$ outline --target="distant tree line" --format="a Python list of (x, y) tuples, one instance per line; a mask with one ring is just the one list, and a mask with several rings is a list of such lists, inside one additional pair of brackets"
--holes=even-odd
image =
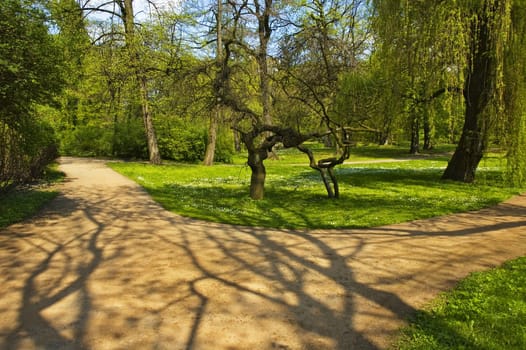
[[(442, 178), (468, 182), (473, 182), (480, 159), (492, 145), (508, 153), (508, 179), (516, 184), (524, 181), (526, 165), (525, 66), (525, 3), (517, 0), (448, 1), (354, 0), (321, 0), (303, 1), (247, 0), (181, 1), (171, 6), (151, 0), (147, 9), (136, 9), (133, 0), (94, 1), (87, 0), (2, 1), (0, 61), (1, 86), (0, 129), (1, 147), (0, 180), (3, 186), (34, 177), (59, 148), (61, 154), (145, 158), (158, 165), (162, 159), (205, 163), (228, 162), (241, 148), (248, 153), (247, 162), (252, 171), (250, 196), (255, 199), (264, 198), (265, 160), (274, 156), (275, 147), (295, 147), (306, 154), (306, 163), (320, 173), (330, 197), (338, 197), (338, 185), (332, 169), (349, 157), (349, 148), (357, 141), (384, 143), (409, 142), (408, 152), (416, 153), (444, 142), (458, 145)], [(334, 157), (320, 160), (304, 141), (316, 139), (335, 149)]]

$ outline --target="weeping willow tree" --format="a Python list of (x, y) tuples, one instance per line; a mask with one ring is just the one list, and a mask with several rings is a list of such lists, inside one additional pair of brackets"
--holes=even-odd
[(375, 41), (377, 46), (375, 59), (379, 61), (386, 77), (391, 83), (388, 90), (384, 95), (384, 104), (391, 106), (390, 112), (401, 117), (400, 124), (405, 125), (404, 129), (409, 130), (411, 142), (410, 153), (418, 153), (421, 129), (424, 129), (425, 146), (430, 147), (433, 127), (432, 109), (436, 107), (438, 101), (447, 109), (452, 110), (451, 106), (462, 90), (463, 72), (459, 67), (465, 66), (466, 57), (464, 48), (468, 39), (463, 27), (461, 11), (456, 7), (447, 6), (439, 2), (429, 0), (417, 1), (402, 0), (394, 1), (379, 0), (374, 2), (376, 14), (373, 24), (377, 36)]
[(466, 77), (464, 83), (465, 111), (464, 125), (461, 137), (456, 149), (442, 177), (446, 179), (468, 182), (472, 182), (475, 178), (475, 173), (479, 163), (487, 147), (490, 135), (497, 130), (498, 120), (502, 115), (503, 108), (502, 104), (504, 49), (510, 25), (510, 1), (496, 0), (487, 0), (466, 4), (466, 31), (470, 33), (470, 39), (466, 45), (468, 58), (465, 70)]
[(380, 53), (386, 62), (385, 66), (392, 68), (391, 77), (405, 82), (403, 97), (409, 99), (406, 105), (413, 135), (418, 133), (418, 124), (424, 109), (430, 107), (426, 103), (444, 94), (461, 93), (464, 105), (464, 123), (457, 147), (443, 175), (444, 179), (468, 182), (474, 181), (476, 170), (490, 140), (498, 138), (498, 144), (508, 146), (510, 178), (516, 181), (523, 179), (524, 165), (523, 155), (524, 143), (524, 65), (521, 60), (524, 49), (524, 1), (518, 0), (440, 1), (378, 0), (373, 2), (377, 13), (376, 24)]
[(526, 56), (526, 5), (524, 1), (517, 1), (512, 5), (511, 12), (511, 28), (508, 39), (509, 41), (505, 53), (504, 78), (504, 102), (506, 119), (504, 134), (507, 135), (508, 161), (508, 177), (511, 183), (517, 185), (525, 184), (526, 178), (526, 64), (525, 60)]

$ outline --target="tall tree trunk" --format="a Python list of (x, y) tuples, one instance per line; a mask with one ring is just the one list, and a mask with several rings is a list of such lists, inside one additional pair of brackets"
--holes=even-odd
[[(262, 9), (259, 1), (255, 1), (255, 12), (258, 23), (258, 33), (259, 45), (256, 57), (259, 71), (260, 99), (262, 107), (262, 123), (268, 125), (272, 124), (271, 115), (271, 99), (268, 69), (267, 53), (272, 29), (270, 23), (272, 0), (265, 0), (265, 5)], [(244, 142), (248, 150), (248, 164), (252, 171), (250, 187), (250, 196), (252, 199), (259, 200), (264, 198), (264, 186), (266, 178), (266, 171), (263, 161), (268, 158), (269, 152), (273, 151), (261, 145), (258, 147), (253, 144), (256, 142), (256, 134), (248, 138), (244, 134)]]
[(378, 135), (378, 141), (379, 145), (388, 145), (390, 141), (393, 118), (394, 117), (388, 115), (392, 114), (390, 110), (386, 108), (384, 113), (385, 115), (382, 123), (382, 127)]
[(426, 150), (431, 150), (433, 147), (431, 140), (430, 129), (427, 125), (424, 125), (424, 138), (423, 149)]
[(432, 141), (432, 128), (431, 121), (429, 115), (430, 111), (426, 111), (424, 117), (423, 129), (424, 135), (423, 149), (426, 150), (430, 150), (433, 148)]
[[(271, 125), (273, 122), (271, 113), (272, 99), (267, 56), (268, 54), (268, 47), (272, 31), (270, 20), (273, 0), (264, 0), (265, 5), (262, 11), (258, 1), (256, 1), (259, 45), (256, 57), (258, 63), (260, 95), (260, 99), (262, 107), (262, 120), (264, 124)], [(268, 156), (272, 159), (278, 159), (278, 156), (274, 149), (271, 149)], [(266, 133), (266, 136), (270, 136), (272, 133)]]
[(126, 43), (131, 63), (134, 69), (135, 76), (138, 82), (143, 121), (146, 135), (149, 154), (150, 163), (155, 164), (160, 164), (161, 162), (153, 120), (150, 109), (149, 103), (146, 74), (144, 74), (140, 55), (138, 47), (139, 44), (136, 37), (134, 23), (133, 0), (121, 0), (119, 3), (123, 17), (126, 39)]
[(205, 154), (203, 162), (204, 165), (209, 166), (213, 165), (216, 145), (219, 114), (220, 113), (219, 108), (221, 108), (217, 105), (215, 109), (211, 114), (210, 118), (207, 138), (207, 142)]
[(153, 123), (153, 119), (150, 110), (149, 102), (147, 92), (148, 94), (146, 77), (142, 76), (140, 79), (141, 105), (142, 107), (143, 120), (148, 144), (149, 157), (150, 163), (155, 164), (161, 164), (161, 159), (159, 150), (157, 140), (155, 129)]
[(409, 154), (418, 154), (419, 152), (419, 136), (420, 128), (419, 117), (417, 114), (417, 110), (414, 106), (411, 109), (411, 141)]
[[(218, 122), (220, 118), (220, 106), (216, 104), (216, 109), (211, 113), (210, 117), (206, 149), (203, 164), (207, 166), (213, 165), (216, 147), (217, 135)], [(223, 7), (222, 0), (217, 0), (216, 29), (216, 65), (218, 70), (217, 74), (221, 74), (221, 66), (223, 62), (222, 21), (222, 9)]]
[(474, 37), (470, 52), (472, 64), (467, 76), (464, 90), (466, 103), (465, 116), (463, 131), (458, 145), (442, 177), (446, 179), (471, 183), (475, 178), (476, 170), (486, 148), (486, 136), (490, 113), (490, 104), (496, 85), (496, 62), (494, 56), (492, 39), (490, 31), (491, 12), (486, 9), (487, 3), (478, 16), (477, 24), (473, 24), (474, 30)]
[(272, 119), (270, 111), (271, 109), (271, 99), (268, 69), (267, 52), (271, 33), (270, 20), (270, 8), (272, 1), (266, 0), (267, 5), (262, 13), (259, 14), (258, 19), (258, 25), (259, 47), (256, 59), (257, 59), (259, 71), (259, 80), (261, 101), (263, 112), (263, 122), (268, 125), (272, 125)]

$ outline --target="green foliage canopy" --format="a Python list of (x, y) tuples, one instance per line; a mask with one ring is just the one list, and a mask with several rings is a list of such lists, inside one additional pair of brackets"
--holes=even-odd
[(37, 176), (41, 173), (45, 165), (56, 156), (56, 151), (53, 130), (41, 120), (36, 110), (37, 104), (50, 104), (62, 87), (63, 79), (61, 66), (63, 62), (61, 53), (54, 37), (49, 31), (48, 20), (43, 4), (34, 1), (18, 0), (5, 0), (0, 3), (0, 168), (0, 189)]
[(61, 89), (63, 80), (61, 74), (62, 56), (58, 46), (46, 25), (47, 18), (45, 13), (34, 1), (16, 0), (5, 0), (0, 3), (0, 82), (0, 118), (12, 126), (20, 125), (22, 116), (27, 115), (34, 103), (47, 103)]

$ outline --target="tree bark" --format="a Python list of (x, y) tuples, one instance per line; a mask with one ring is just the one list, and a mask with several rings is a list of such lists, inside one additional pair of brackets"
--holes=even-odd
[(430, 150), (433, 148), (432, 141), (432, 137), (431, 132), (432, 130), (429, 118), (426, 117), (424, 121), (423, 129), (424, 133), (424, 140), (423, 149), (426, 150)]
[(239, 153), (242, 150), (241, 145), (241, 141), (239, 131), (235, 130), (233, 130), (234, 147), (235, 151)]
[[(256, 59), (258, 64), (259, 74), (260, 98), (262, 109), (262, 116), (261, 121), (265, 124), (272, 125), (271, 108), (271, 98), (267, 56), (268, 54), (268, 46), (272, 31), (270, 20), (272, 5), (273, 0), (264, 0), (264, 6), (262, 9), (259, 1), (254, 1), (255, 9), (255, 13), (258, 23), (258, 32), (259, 46), (257, 50)], [(273, 144), (269, 147), (265, 146), (265, 141), (258, 147), (251, 146), (245, 141), (249, 152), (248, 159), (248, 164), (252, 171), (250, 189), (250, 194), (251, 198), (256, 200), (263, 199), (264, 195), (264, 187), (266, 176), (266, 170), (263, 163), (272, 151)], [(256, 135), (255, 133), (249, 142), (253, 145)], [(270, 133), (265, 133), (267, 137), (271, 137)]]
[(268, 156), (268, 152), (265, 150), (256, 149), (254, 150), (249, 150), (248, 159), (248, 165), (250, 166), (251, 170), (250, 197), (255, 200), (259, 200), (264, 198), (264, 188), (266, 177), (266, 169), (264, 165), (264, 161)]
[(464, 89), (466, 105), (464, 125), (462, 134), (458, 145), (442, 177), (444, 179), (470, 183), (474, 181), (476, 170), (486, 148), (486, 134), (489, 121), (491, 99), (494, 92), (496, 81), (496, 64), (491, 41), (492, 41), (489, 24), (491, 13), (485, 7), (478, 16), (477, 25), (473, 24), (475, 35), (470, 51), (471, 59), (471, 68), (468, 72)]
[(320, 173), (321, 177), (328, 195), (328, 198), (335, 198), (335, 197), (331, 184), (327, 178), (327, 169), (323, 168), (316, 168)]
[(157, 141), (156, 134), (150, 109), (146, 76), (143, 71), (140, 54), (138, 48), (139, 42), (138, 44), (135, 32), (134, 23), (133, 0), (123, 0), (118, 3), (121, 8), (125, 30), (126, 45), (128, 50), (130, 61), (134, 69), (135, 76), (138, 82), (143, 121), (148, 148), (150, 164), (161, 164), (161, 159)]
[(149, 102), (147, 94), (148, 94), (147, 83), (145, 76), (140, 76), (140, 83), (141, 103), (142, 109), (143, 119), (147, 141), (148, 144), (149, 158), (150, 163), (157, 165), (161, 164), (161, 158), (158, 146), (156, 134), (155, 129), (153, 123), (153, 119), (150, 110)]
[(258, 31), (259, 45), (256, 57), (258, 63), (260, 92), (260, 97), (263, 111), (262, 114), (262, 120), (264, 124), (270, 125), (272, 124), (271, 109), (271, 99), (268, 69), (268, 60), (267, 62), (268, 46), (272, 31), (270, 24), (270, 16), (272, 4), (272, 0), (265, 0), (265, 7), (261, 10), (258, 0), (255, 2), (256, 6), (256, 15), (258, 23)]
[(419, 153), (419, 136), (420, 128), (419, 117), (417, 114), (417, 109), (415, 108), (411, 108), (411, 112), (412, 116), (411, 121), (411, 138), (410, 149), (409, 153), (414, 155)]
[(216, 106), (216, 109), (212, 113), (210, 117), (208, 133), (207, 138), (207, 144), (204, 158), (203, 163), (205, 166), (209, 166), (213, 165), (214, 161), (215, 151), (216, 147), (217, 133), (219, 114), (219, 106)]
[(333, 198), (339, 198), (339, 185), (336, 177), (334, 172), (334, 168), (333, 167), (329, 167), (327, 170), (333, 184), (334, 192), (333, 196), (335, 197)]
[[(260, 98), (262, 109), (262, 120), (264, 124), (272, 125), (272, 117), (271, 113), (272, 99), (267, 54), (268, 56), (268, 47), (272, 31), (270, 23), (270, 19), (273, 0), (264, 0), (265, 5), (262, 10), (260, 6), (259, 1), (255, 1), (256, 9), (256, 15), (258, 23), (258, 30), (259, 46), (257, 51), (256, 58), (258, 64), (260, 93)], [(270, 149), (269, 156), (273, 159), (279, 159), (274, 149)], [(272, 133), (266, 133), (267, 138)]]
[(459, 181), (470, 183), (474, 181), (477, 167), (482, 157), (484, 148), (480, 133), (469, 130), (464, 130), (460, 142), (447, 167), (442, 177), (444, 179)]
[[(316, 162), (313, 152), (308, 148), (304, 146), (301, 143), (296, 145), (297, 149), (304, 153), (308, 156), (309, 160), (309, 166), (319, 172), (327, 192), (328, 198), (332, 199), (335, 198), (335, 199), (339, 198), (339, 187), (337, 179), (334, 172), (334, 167), (339, 164), (342, 164), (345, 160), (349, 158), (349, 144), (345, 144), (344, 147), (343, 152), (339, 158), (322, 159)], [(327, 176), (331, 179), (329, 180)]]
[[(211, 113), (208, 133), (207, 144), (203, 164), (207, 166), (213, 165), (216, 147), (218, 123), (220, 119), (221, 113), (219, 103), (217, 103), (215, 110)], [(222, 26), (223, 0), (217, 0), (216, 29), (216, 66), (218, 70), (217, 74), (222, 74), (223, 54)]]

